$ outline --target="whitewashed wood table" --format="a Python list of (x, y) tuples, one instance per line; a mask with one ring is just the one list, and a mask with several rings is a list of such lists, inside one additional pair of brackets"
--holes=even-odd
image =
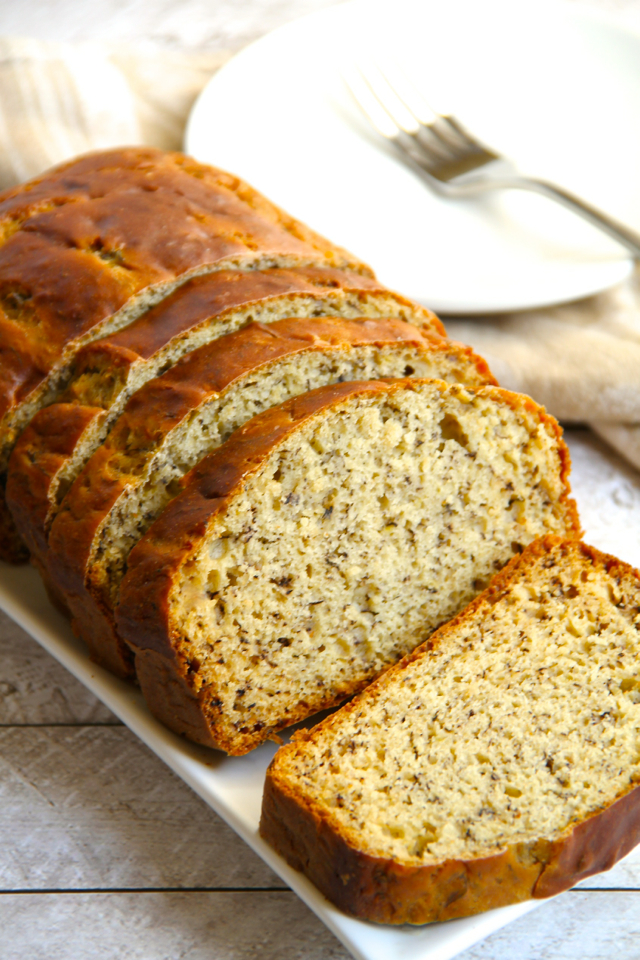
[[(230, 829), (99, 702), (21, 630), (0, 613), (0, 960), (219, 960), (345, 960), (347, 953), (334, 937)], [(10, 0), (0, 7), (0, 33), (17, 33), (52, 39), (151, 41), (170, 49), (234, 49), (291, 17), (331, 4), (334, 0), (217, 0), (206, 5), (194, 0)], [(640, 856), (560, 896), (461, 955), (461, 960), (638, 960), (640, 956)], [(640, 477), (587, 431), (573, 430), (568, 435), (574, 461), (574, 487), (579, 502), (591, 504), (583, 520), (592, 540), (606, 548), (608, 525), (624, 520), (629, 530), (629, 558), (640, 563)], [(640, 18), (640, 0), (601, 0), (599, 5)]]

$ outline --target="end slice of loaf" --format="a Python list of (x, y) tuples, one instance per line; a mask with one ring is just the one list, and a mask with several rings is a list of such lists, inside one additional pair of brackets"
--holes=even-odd
[(483, 588), (494, 573), (529, 541), (549, 531), (571, 535), (578, 530), (575, 506), (568, 496), (568, 458), (557, 423), (529, 398), (492, 387), (470, 389), (437, 380), (343, 383), (312, 391), (254, 418), (184, 478), (185, 486), (130, 554), (116, 618), (121, 633), (135, 651), (138, 678), (151, 710), (169, 726), (195, 740), (239, 755), (253, 748), (274, 731), (347, 698), (424, 640), (439, 624), (453, 616)]
[[(50, 566), (53, 578), (69, 601), (76, 631), (89, 645), (95, 658), (121, 673), (131, 668), (128, 648), (118, 639), (113, 626), (113, 611), (130, 550), (180, 488), (180, 477), (254, 415), (309, 389), (342, 380), (368, 380), (383, 376), (428, 375), (478, 386), (492, 380), (485, 363), (469, 349), (396, 320), (345, 320), (329, 317), (311, 319), (288, 319), (265, 325), (253, 324), (190, 353), (164, 375), (149, 382), (133, 396), (102, 447), (96, 451), (62, 503), (50, 533), (51, 559), (42, 548), (43, 484), (41, 465), (45, 462), (33, 422), (11, 458), (9, 496), (42, 566)], [(55, 485), (63, 470), (59, 469), (45, 492), (50, 502), (55, 495)]]
[[(365, 277), (373, 276), (369, 268), (274, 206), (245, 183), (230, 174), (199, 164), (184, 155), (147, 148), (127, 148), (81, 157), (0, 195), (0, 482), (4, 487), (4, 476), (13, 443), (38, 409), (54, 401), (68, 378), (74, 354), (83, 344), (121, 329), (192, 276), (229, 268), (246, 270), (313, 265), (350, 270)], [(21, 555), (16, 532), (10, 530), (7, 519), (0, 518), (0, 551), (9, 558)]]
[(384, 923), (423, 923), (460, 917), (529, 898), (551, 896), (598, 871), (608, 869), (640, 840), (640, 575), (629, 566), (580, 543), (549, 536), (532, 544), (508, 565), (466, 610), (344, 708), (278, 752), (267, 773), (260, 833), (296, 868), (303, 871), (333, 903), (355, 916)]

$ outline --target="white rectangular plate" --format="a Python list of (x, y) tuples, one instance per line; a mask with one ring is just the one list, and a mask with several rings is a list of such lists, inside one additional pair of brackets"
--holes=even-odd
[[(349, 918), (331, 905), (304, 876), (292, 869), (259, 837), (258, 828), (265, 771), (277, 747), (268, 743), (244, 757), (234, 758), (191, 744), (168, 731), (148, 713), (140, 692), (91, 663), (82, 644), (74, 638), (68, 623), (50, 604), (37, 573), (29, 567), (10, 567), (0, 563), (0, 607), (108, 706), (132, 731), (209, 804), (318, 916), (358, 960), (447, 960), (534, 908), (542, 901), (531, 901), (487, 912), (478, 916), (421, 927), (381, 926)], [(629, 531), (640, 529), (640, 485), (634, 485), (632, 472), (617, 467), (613, 461), (582, 438), (571, 444), (575, 462), (574, 486), (587, 530), (591, 516), (601, 522), (606, 499), (606, 530), (589, 540), (611, 551), (616, 546), (622, 558), (637, 563), (638, 544), (635, 532), (629, 540)], [(615, 494), (623, 487), (627, 499)]]

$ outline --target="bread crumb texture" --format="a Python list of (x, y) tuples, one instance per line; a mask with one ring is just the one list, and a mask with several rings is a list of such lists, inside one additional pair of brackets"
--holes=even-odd
[[(490, 388), (474, 391), (424, 379), (381, 394), (355, 396), (310, 419), (280, 444), (210, 524), (206, 537), (183, 565), (170, 599), (173, 641), (190, 666), (189, 678), (212, 719), (226, 740), (280, 727), (346, 697), (414, 648), (439, 625), (456, 614), (523, 545), (546, 532), (566, 533), (573, 523), (573, 505), (567, 499), (557, 427), (531, 400)], [(423, 832), (409, 841), (415, 846)]]
[[(106, 348), (101, 356), (99, 341), (77, 355), (72, 378), (62, 399), (108, 409), (115, 405), (118, 413), (123, 409), (126, 399), (153, 377), (159, 376), (190, 352), (252, 323), (272, 324), (289, 317), (310, 318), (342, 317), (346, 319), (367, 318), (397, 318), (439, 334), (444, 332), (434, 315), (425, 309), (391, 292), (382, 290), (328, 290), (318, 285), (318, 291), (313, 295), (302, 293), (283, 293), (263, 301), (234, 306), (225, 311), (195, 319), (191, 325), (173, 336), (150, 356), (131, 364), (130, 368), (114, 367), (113, 354)], [(162, 327), (168, 297), (155, 308), (157, 314), (155, 328)], [(171, 305), (175, 313), (179, 307), (183, 287), (173, 294)], [(132, 324), (127, 332), (134, 333), (136, 328)], [(143, 316), (142, 321), (149, 323), (148, 316)], [(104, 338), (108, 348), (110, 339)], [(211, 280), (210, 276), (198, 279)], [(275, 274), (286, 272), (273, 270)]]
[[(129, 552), (172, 498), (182, 490), (178, 482), (197, 462), (221, 444), (237, 429), (257, 414), (290, 398), (329, 383), (403, 376), (409, 373), (422, 377), (437, 376), (454, 382), (464, 378), (470, 383), (482, 381), (472, 363), (463, 364), (463, 357), (440, 350), (429, 351), (425, 344), (398, 343), (383, 346), (362, 344), (321, 350), (312, 348), (250, 370), (220, 393), (216, 393), (191, 410), (164, 436), (149, 437), (148, 422), (138, 415), (136, 432), (127, 417), (117, 423), (107, 442), (106, 449), (113, 452), (105, 468), (110, 475), (122, 477), (123, 492), (102, 525), (94, 553), (95, 563), (92, 580), (110, 606), (115, 605)], [(286, 528), (291, 536), (299, 517), (292, 510), (293, 525)], [(325, 523), (324, 536), (330, 530)]]
[(610, 569), (575, 543), (541, 552), (530, 565), (522, 563), (512, 583), (443, 630), (407, 664), (395, 669), (303, 742), (281, 751), (274, 765), (276, 775), (303, 806), (313, 805), (339, 835), (365, 854), (411, 865), (429, 865), (453, 860), (468, 861), (497, 854), (510, 845), (557, 841), (572, 827), (611, 804), (640, 780), (640, 579), (632, 569), (619, 563)]

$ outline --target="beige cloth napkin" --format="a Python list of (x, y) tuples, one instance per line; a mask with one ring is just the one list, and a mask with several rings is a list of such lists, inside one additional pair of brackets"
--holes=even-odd
[[(78, 153), (129, 143), (144, 143), (167, 149), (181, 148), (185, 123), (192, 103), (212, 73), (229, 57), (226, 53), (197, 54), (94, 44), (57, 44), (22, 38), (0, 38), (0, 189), (10, 186)], [(445, 323), (451, 336), (473, 345), (487, 359), (500, 383), (509, 388), (528, 393), (564, 422), (588, 423), (609, 443), (640, 469), (640, 270), (630, 280), (603, 294), (569, 305), (480, 319), (452, 320)]]
[(143, 143), (166, 149), (181, 149), (187, 117), (194, 100), (209, 78), (229, 57), (227, 53), (191, 54), (117, 45), (112, 48), (98, 44), (69, 44), (46, 42), (28, 38), (0, 37), (0, 189), (11, 186), (79, 153), (121, 145)]

